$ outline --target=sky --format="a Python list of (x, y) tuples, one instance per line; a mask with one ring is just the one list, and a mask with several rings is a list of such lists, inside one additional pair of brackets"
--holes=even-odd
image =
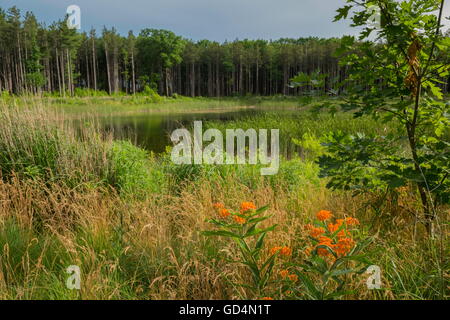
[[(170, 30), (186, 38), (195, 40), (208, 39), (222, 42), (226, 40), (245, 39), (276, 39), (284, 37), (298, 38), (311, 36), (324, 37), (340, 37), (345, 34), (356, 34), (356, 30), (350, 28), (348, 21), (333, 23), (333, 18), (337, 9), (345, 4), (345, 0), (0, 0), (0, 7), (8, 8), (14, 5), (23, 11), (32, 11), (37, 17), (39, 21), (49, 24), (64, 17), (68, 5), (78, 5), (81, 10), (81, 31), (88, 31), (93, 27), (99, 31), (105, 26), (109, 28), (113, 26), (122, 34), (126, 34), (131, 29), (137, 34), (142, 28), (153, 28)], [(445, 16), (450, 16), (450, 1), (446, 2)]]

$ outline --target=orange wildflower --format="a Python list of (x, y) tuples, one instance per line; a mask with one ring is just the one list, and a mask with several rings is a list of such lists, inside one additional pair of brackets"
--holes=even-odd
[(328, 228), (329, 232), (333, 233), (337, 231), (339, 228), (340, 227), (336, 224), (330, 224), (332, 223), (328, 224)]
[(240, 224), (244, 224), (246, 221), (246, 219), (236, 215), (234, 215), (233, 218), (234, 219), (236, 223)]
[(345, 220), (346, 224), (349, 225), (359, 225), (359, 220), (356, 218), (351, 217), (347, 217)]
[(355, 243), (352, 238), (340, 238), (335, 246), (335, 250), (338, 255), (345, 255), (351, 250)]
[(271, 255), (274, 255), (275, 254), (283, 248), (278, 246), (277, 247), (273, 247), (270, 251)]
[(298, 276), (295, 274), (291, 274), (290, 276), (289, 274), (289, 279), (293, 282), (297, 282), (298, 280)]
[(256, 208), (255, 204), (252, 202), (242, 202), (240, 208), (241, 212), (243, 213), (251, 210), (255, 210)]
[(331, 254), (327, 249), (323, 248), (318, 248), (317, 250), (317, 254), (320, 256), (325, 257), (330, 255)]
[(332, 212), (327, 210), (320, 210), (317, 214), (317, 218), (318, 220), (323, 221), (329, 220), (332, 216)]
[(213, 207), (216, 209), (220, 209), (224, 208), (224, 204), (219, 202), (215, 203), (214, 202)]
[(280, 255), (285, 256), (290, 256), (292, 253), (292, 249), (286, 246), (282, 247), (278, 246), (277, 247), (273, 247), (270, 252), (272, 256), (273, 255), (280, 251)]
[(342, 230), (338, 232), (337, 235), (338, 239), (344, 238), (348, 236), (349, 235), (351, 234), (345, 230)]
[(329, 225), (328, 223), (328, 228), (329, 232), (333, 233), (337, 231), (342, 225), (344, 221), (343, 219), (337, 219), (335, 224), (330, 223)]
[(332, 242), (332, 239), (328, 237), (324, 236), (320, 236), (318, 239), (319, 241), (319, 245), (326, 245), (330, 246)]
[(273, 298), (269, 297), (265, 297), (261, 298), (261, 300), (275, 300)]
[(310, 231), (310, 236), (316, 238), (320, 236), (321, 234), (325, 233), (325, 229), (321, 227), (312, 227), (312, 229)]
[(287, 270), (281, 270), (279, 273), (282, 278), (285, 278), (289, 276), (289, 271)]
[(330, 255), (331, 255), (331, 253), (328, 249), (324, 248), (318, 248), (317, 251), (317, 253), (319, 256), (326, 257)]
[[(324, 236), (320, 236), (322, 237), (319, 237), (319, 241), (318, 246), (326, 246), (330, 248), (331, 249), (333, 248), (332, 241), (332, 239), (328, 237)], [(327, 256), (331, 255), (331, 253), (328, 249), (324, 248), (318, 248), (317, 250), (317, 254), (320, 256)]]
[(220, 209), (219, 214), (222, 218), (226, 218), (230, 215), (230, 211), (228, 209), (222, 208), (224, 209)]
[(282, 247), (280, 251), (280, 254), (284, 256), (290, 256), (292, 253), (292, 249), (286, 246), (284, 247)]

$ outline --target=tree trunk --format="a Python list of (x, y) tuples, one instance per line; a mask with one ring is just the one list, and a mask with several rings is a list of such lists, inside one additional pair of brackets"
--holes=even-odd
[(95, 44), (95, 40), (93, 36), (92, 38), (92, 64), (93, 78), (93, 82), (94, 90), (97, 91), (97, 80), (96, 63), (96, 57)]
[(110, 70), (109, 55), (108, 48), (106, 42), (105, 42), (104, 46), (105, 50), (106, 64), (107, 74), (108, 88), (108, 92), (111, 96), (112, 91), (111, 84), (111, 77)]
[(195, 63), (191, 63), (190, 81), (191, 92), (190, 92), (192, 97), (195, 97)]
[(135, 70), (134, 53), (132, 50), (131, 57), (132, 74), (132, 91), (134, 95), (136, 92), (136, 87)]

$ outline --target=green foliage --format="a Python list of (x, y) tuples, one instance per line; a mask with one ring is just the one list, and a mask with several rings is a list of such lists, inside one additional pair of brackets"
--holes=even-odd
[[(359, 243), (346, 255), (342, 257), (336, 256), (334, 262), (330, 262), (316, 253), (318, 249), (327, 250), (334, 255), (336, 254), (327, 245), (321, 245), (316, 249), (312, 251), (312, 255), (302, 264), (292, 264), (302, 284), (301, 290), (297, 287), (292, 288), (295, 295), (306, 295), (307, 299), (318, 300), (335, 300), (351, 294), (353, 292), (345, 290), (345, 286), (351, 274), (361, 274), (365, 272), (367, 268), (371, 263), (367, 258), (368, 254), (363, 252), (372, 240), (369, 238)], [(356, 265), (351, 266), (350, 262), (356, 262)], [(301, 291), (305, 290), (306, 294)]]
[[(431, 0), (415, 0), (398, 2), (393, 0), (363, 1), (346, 0), (348, 5), (338, 10), (337, 21), (351, 15), (353, 26), (363, 28), (357, 41), (354, 37), (344, 37), (337, 52), (341, 65), (348, 68), (349, 76), (341, 85), (348, 94), (339, 107), (345, 111), (352, 111), (355, 118), (368, 115), (385, 123), (394, 120), (403, 126), (400, 136), (387, 133), (367, 136), (363, 134), (347, 135), (340, 133), (329, 135), (325, 144), (328, 148), (328, 153), (320, 158), (321, 174), (331, 178), (329, 186), (335, 188), (364, 190), (385, 187), (393, 188), (413, 184), (417, 186), (421, 199), (425, 225), (431, 234), (438, 204), (449, 203), (450, 144), (448, 140), (450, 123), (450, 105), (442, 100), (441, 79), (448, 77), (450, 43), (440, 30), (443, 6), (443, 1)], [(379, 27), (366, 24), (373, 12), (369, 8), (372, 4), (378, 7), (381, 15), (381, 23)], [(402, 151), (401, 145), (406, 145), (409, 150), (406, 154)], [(368, 41), (372, 34), (377, 42)]]
[[(26, 230), (22, 228), (18, 222), (13, 219), (0, 222), (0, 241), (2, 257), (0, 261), (0, 271), (6, 276), (4, 280), (10, 288), (19, 288), (21, 283), (25, 281), (29, 265), (35, 265), (39, 263), (42, 267), (50, 269), (63, 275), (64, 264), (70, 265), (70, 255), (65, 249), (63, 245), (57, 238), (37, 233), (32, 230)], [(25, 264), (24, 257), (26, 257), (27, 261)], [(62, 282), (63, 278), (58, 280)], [(45, 283), (40, 284), (45, 285)]]
[(406, 176), (412, 180), (420, 181), (420, 176), (414, 176), (414, 171), (409, 170), (408, 160), (400, 157), (396, 151), (396, 146), (392, 146), (388, 149), (384, 147), (385, 139), (392, 138), (373, 135), (369, 136), (359, 133), (355, 135), (347, 135), (341, 132), (330, 133), (325, 144), (323, 145), (327, 147), (327, 154), (320, 157), (318, 162), (321, 168), (321, 177), (331, 177), (327, 186), (334, 189), (339, 189), (352, 190), (356, 192), (360, 192), (372, 190), (384, 190), (388, 186), (392, 188), (400, 187), (406, 183), (405, 178)]
[(273, 188), (281, 187), (288, 192), (296, 192), (298, 197), (303, 197), (303, 194), (306, 189), (312, 189), (321, 186), (323, 182), (318, 178), (319, 169), (318, 165), (312, 161), (303, 160), (300, 158), (296, 157), (289, 160), (283, 160), (281, 161), (279, 170), (277, 174), (272, 176), (265, 177), (263, 178), (269, 180)]
[(135, 146), (127, 141), (114, 141), (109, 153), (109, 158), (111, 162), (111, 171), (108, 175), (108, 182), (126, 196), (133, 197), (137, 199), (144, 199), (153, 193), (161, 193), (164, 189), (164, 173), (157, 169), (157, 165), (152, 165), (156, 160), (151, 158), (147, 151)]
[(155, 90), (150, 87), (151, 86), (146, 85), (144, 88), (144, 89), (141, 94), (146, 97), (150, 103), (158, 103), (162, 102), (163, 99), (161, 97)]
[[(371, 263), (368, 259), (369, 253), (365, 252), (373, 239), (369, 238), (361, 239), (360, 231), (351, 227), (345, 222), (336, 225), (336, 230), (329, 230), (329, 222), (316, 220), (311, 228), (317, 228), (324, 231), (319, 238), (310, 236), (309, 239), (313, 244), (309, 249), (308, 257), (300, 264), (294, 263), (289, 266), (295, 271), (303, 286), (292, 286), (292, 283), (287, 283), (290, 285), (289, 289), (293, 291), (293, 296), (306, 296), (307, 299), (320, 300), (334, 300), (350, 294), (346, 289), (346, 285), (351, 275), (364, 273)], [(342, 240), (344, 243), (345, 249), (338, 249)], [(356, 235), (356, 244), (352, 238)], [(343, 232), (346, 236), (339, 236)], [(323, 243), (320, 239), (326, 239)]]
[[(77, 97), (101, 97), (108, 96), (108, 94), (106, 91), (89, 89), (90, 88), (81, 88), (77, 87), (74, 91), (74, 96)], [(59, 93), (55, 93), (58, 95), (59, 95)]]
[(246, 284), (233, 283), (234, 286), (245, 288), (250, 290), (251, 294), (248, 298), (260, 298), (268, 295), (267, 288), (269, 286), (278, 253), (271, 254), (267, 259), (263, 259), (261, 254), (264, 247), (264, 241), (268, 232), (273, 231), (277, 225), (272, 225), (266, 228), (260, 229), (258, 225), (272, 216), (261, 215), (269, 208), (265, 206), (255, 210), (244, 212), (230, 212), (230, 217), (243, 219), (243, 223), (232, 222), (227, 219), (225, 220), (211, 219), (207, 221), (216, 226), (217, 230), (211, 231), (203, 231), (202, 234), (209, 237), (214, 236), (224, 237), (235, 242), (239, 250), (240, 255), (240, 259), (234, 262), (244, 265), (252, 275), (252, 283)]
[(298, 75), (291, 79), (291, 87), (302, 87), (309, 86), (310, 88), (309, 95), (319, 95), (323, 93), (325, 89), (326, 81), (328, 75), (320, 73), (320, 69), (309, 74), (302, 72), (298, 74)]
[(293, 138), (293, 143), (301, 148), (302, 152), (302, 157), (309, 160), (314, 160), (325, 153), (325, 147), (321, 144), (321, 140), (316, 136), (312, 133), (308, 132), (305, 132), (300, 140)]
[(42, 129), (31, 130), (18, 127), (15, 132), (11, 132), (11, 136), (0, 139), (0, 171), (5, 178), (14, 173), (22, 173), (26, 176), (33, 178), (42, 177), (50, 178), (57, 173), (58, 157), (63, 141), (54, 131)]

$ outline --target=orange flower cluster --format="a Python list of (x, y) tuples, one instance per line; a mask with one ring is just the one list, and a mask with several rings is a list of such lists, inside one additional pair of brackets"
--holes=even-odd
[(346, 224), (350, 226), (353, 225), (359, 225), (359, 220), (355, 218), (351, 217), (347, 217), (345, 220)]
[(214, 202), (213, 206), (218, 212), (219, 216), (222, 218), (227, 218), (231, 214), (229, 210), (225, 208), (224, 204), (219, 202), (215, 203)]
[(240, 208), (241, 213), (244, 213), (248, 211), (255, 210), (256, 210), (256, 207), (254, 203), (252, 202), (242, 202)]
[[(346, 237), (345, 238), (345, 234), (338, 234), (338, 240), (334, 244), (332, 239), (328, 237), (322, 236), (318, 238), (319, 242), (318, 242), (317, 246), (326, 246), (333, 251), (339, 256), (345, 256), (353, 247), (355, 243), (352, 238)], [(317, 253), (319, 256), (326, 257), (332, 256), (332, 253), (328, 249), (324, 248), (318, 248)], [(343, 229), (340, 233), (344, 231)]]
[(310, 236), (316, 238), (325, 233), (325, 229), (321, 227), (314, 227), (313, 225), (309, 224), (306, 227), (306, 228), (309, 232)]
[(219, 214), (222, 218), (226, 218), (230, 215), (230, 211), (227, 209), (224, 208), (219, 210)]
[(291, 274), (290, 273), (289, 278), (292, 282), (297, 282), (298, 280), (298, 276), (295, 274)]
[(317, 219), (320, 221), (324, 221), (328, 220), (333, 216), (331, 211), (324, 210), (320, 210), (317, 214)]
[(246, 219), (236, 215), (234, 215), (233, 218), (234, 219), (236, 223), (241, 224), (245, 224), (246, 220)]
[[(240, 214), (244, 214), (248, 212), (249, 211), (256, 210), (256, 205), (252, 202), (242, 202), (240, 206)], [(234, 214), (233, 218), (236, 223), (241, 224), (241, 225), (246, 223), (247, 220), (245, 218), (235, 215)]]
[[(318, 246), (327, 246), (327, 247), (332, 249), (333, 247), (333, 243), (332, 245), (333, 240), (330, 238), (325, 236), (321, 236), (318, 238), (319, 242), (317, 245)], [(317, 251), (318, 255), (326, 257), (327, 256), (332, 255), (331, 253), (328, 249), (324, 248), (318, 248)]]
[(290, 281), (294, 282), (298, 281), (298, 276), (295, 274), (290, 274), (288, 270), (281, 270), (279, 274), (280, 274), (280, 275), (283, 279), (285, 278), (289, 278)]
[(277, 253), (278, 252), (279, 252), (281, 256), (286, 256), (286, 257), (291, 255), (292, 253), (292, 249), (286, 246), (282, 247), (280, 246), (276, 246), (278, 247), (273, 247), (270, 252), (272, 256), (273, 255)]
[(336, 219), (336, 223), (335, 224), (331, 223), (328, 224), (328, 228), (329, 232), (333, 233), (337, 231), (342, 225), (344, 221), (343, 219)]
[(285, 278), (289, 276), (289, 271), (287, 270), (281, 270), (279, 273), (282, 278)]
[[(359, 225), (359, 220), (352, 217), (348, 217), (344, 219), (336, 219), (334, 223), (327, 223), (327, 230), (321, 227), (316, 227), (310, 224), (306, 226), (310, 236), (316, 239), (319, 242), (313, 247), (309, 247), (305, 249), (305, 254), (309, 256), (314, 248), (317, 248), (317, 255), (324, 257), (333, 257), (332, 251), (334, 252), (339, 256), (344, 256), (349, 253), (356, 243), (351, 237), (351, 232), (347, 229), (352, 226)], [(317, 220), (324, 222), (332, 218), (333, 215), (330, 211), (322, 210), (317, 213)], [(328, 248), (324, 248), (325, 245)], [(340, 228), (341, 230), (337, 232)], [(321, 246), (321, 248), (317, 247)]]
[[(346, 226), (352, 226), (359, 225), (359, 220), (355, 218), (351, 217), (347, 217), (344, 221), (344, 219), (336, 219), (336, 223), (334, 224), (330, 223), (328, 224), (328, 228), (329, 232), (333, 233), (337, 231), (345, 222)], [(341, 232), (343, 231), (342, 229)]]
[(275, 300), (273, 298), (269, 297), (265, 297), (261, 298), (261, 300)]
[(333, 248), (338, 255), (341, 256), (345, 256), (353, 247), (355, 243), (352, 238), (339, 238), (337, 243), (333, 246)]
[[(227, 209), (225, 207), (223, 203), (218, 202), (213, 204), (213, 207), (217, 210), (220, 217), (226, 219), (224, 218), (228, 218), (231, 214), (231, 212)], [(256, 205), (252, 202), (242, 202), (240, 206), (240, 213), (243, 214), (247, 212), (252, 210), (256, 210)], [(245, 224), (247, 220), (245, 218), (235, 215), (233, 215), (233, 219), (236, 223), (241, 224)]]
[(216, 209), (220, 209), (224, 208), (224, 204), (219, 202), (215, 203), (214, 202), (213, 207)]

